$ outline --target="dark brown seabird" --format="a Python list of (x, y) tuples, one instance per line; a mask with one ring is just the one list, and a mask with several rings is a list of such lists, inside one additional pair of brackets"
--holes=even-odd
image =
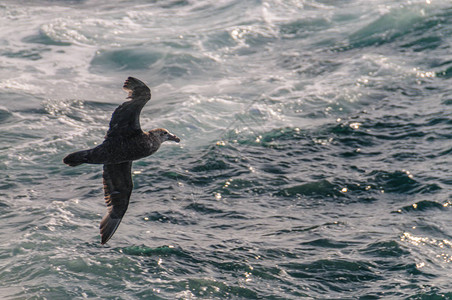
[(123, 89), (128, 92), (128, 101), (117, 107), (112, 116), (104, 142), (100, 145), (92, 149), (75, 152), (68, 155), (63, 159), (64, 163), (73, 167), (84, 163), (93, 164), (103, 164), (103, 179), (104, 195), (107, 206), (107, 211), (100, 224), (101, 243), (104, 244), (112, 237), (120, 223), (128, 207), (129, 201), (133, 186), (131, 171), (132, 161), (148, 156), (157, 151), (162, 143), (166, 141), (180, 142), (179, 138), (163, 128), (153, 129), (146, 133), (141, 129), (139, 119), (141, 110), (151, 97), (150, 89), (141, 81), (130, 76), (124, 83)]

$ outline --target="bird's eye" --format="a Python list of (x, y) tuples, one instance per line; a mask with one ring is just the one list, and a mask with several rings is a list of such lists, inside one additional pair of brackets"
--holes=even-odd
[(165, 135), (166, 135), (169, 133), (167, 132), (162, 133)]

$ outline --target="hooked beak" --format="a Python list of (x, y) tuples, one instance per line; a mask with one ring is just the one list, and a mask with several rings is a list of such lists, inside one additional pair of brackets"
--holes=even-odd
[(180, 138), (173, 134), (170, 134), (169, 132), (168, 136), (168, 140), (174, 141), (178, 143), (180, 142)]

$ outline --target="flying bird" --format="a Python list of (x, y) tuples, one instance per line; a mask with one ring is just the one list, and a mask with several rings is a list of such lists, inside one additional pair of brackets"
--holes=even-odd
[(123, 88), (128, 94), (127, 100), (113, 112), (108, 131), (102, 144), (94, 148), (75, 152), (68, 155), (63, 159), (64, 164), (74, 167), (84, 163), (93, 164), (103, 164), (103, 180), (104, 196), (107, 207), (107, 211), (100, 224), (101, 244), (105, 244), (113, 235), (118, 227), (128, 207), (130, 197), (133, 187), (131, 172), (132, 162), (155, 153), (163, 142), (168, 141), (180, 142), (179, 138), (165, 129), (159, 128), (146, 132), (141, 129), (139, 118), (142, 109), (151, 97), (151, 90), (141, 81), (132, 77), (128, 77), (124, 84)]

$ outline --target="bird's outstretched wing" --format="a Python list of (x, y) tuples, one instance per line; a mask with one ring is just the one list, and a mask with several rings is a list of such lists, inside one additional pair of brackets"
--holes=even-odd
[(118, 107), (117, 107), (113, 114), (110, 122), (109, 129), (107, 132), (106, 137), (119, 136), (129, 136), (137, 133), (141, 133), (140, 123), (139, 119), (141, 111), (144, 106), (151, 98), (151, 90), (141, 81), (132, 77), (128, 77), (124, 84), (123, 89), (128, 92), (128, 100)]
[(129, 201), (133, 186), (131, 171), (132, 161), (118, 164), (104, 164), (103, 178), (105, 201), (108, 209), (100, 224), (101, 243), (104, 244), (112, 237), (120, 223), (128, 207)]

